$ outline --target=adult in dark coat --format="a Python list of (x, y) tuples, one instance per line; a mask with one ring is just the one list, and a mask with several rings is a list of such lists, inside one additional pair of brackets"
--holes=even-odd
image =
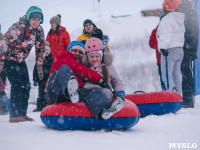
[(194, 107), (194, 84), (192, 70), (192, 61), (193, 61), (198, 57), (197, 55), (198, 43), (199, 37), (199, 33), (198, 16), (196, 12), (192, 7), (192, 5), (190, 1), (188, 0), (183, 0), (180, 5), (179, 7), (180, 11), (184, 13), (185, 15), (185, 41), (183, 49), (184, 51), (184, 57), (181, 65), (182, 79), (182, 87), (183, 103), (183, 107), (190, 108)]

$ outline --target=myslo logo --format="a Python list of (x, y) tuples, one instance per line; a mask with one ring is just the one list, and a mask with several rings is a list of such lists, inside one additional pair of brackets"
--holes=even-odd
[(191, 149), (192, 148), (196, 149), (198, 147), (197, 143), (169, 143), (169, 148), (175, 148), (173, 149), (180, 148), (178, 149), (183, 148), (185, 149), (190, 148)]

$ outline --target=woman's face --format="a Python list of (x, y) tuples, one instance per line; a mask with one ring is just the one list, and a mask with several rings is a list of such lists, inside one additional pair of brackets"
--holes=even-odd
[(29, 20), (30, 26), (35, 29), (36, 28), (38, 27), (41, 21), (41, 19), (37, 18), (33, 18)]
[(94, 66), (98, 66), (101, 62), (101, 55), (98, 53), (93, 53), (89, 55), (89, 63)]
[(56, 30), (57, 24), (55, 23), (51, 23), (51, 29)]

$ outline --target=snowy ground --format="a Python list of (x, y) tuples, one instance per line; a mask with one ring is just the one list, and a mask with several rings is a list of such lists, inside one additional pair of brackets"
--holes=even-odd
[(200, 131), (199, 127), (200, 123), (199, 115), (200, 117), (200, 97), (197, 97), (197, 102), (194, 109), (182, 109), (176, 114), (168, 114), (160, 116), (151, 115), (140, 119), (137, 125), (133, 127), (127, 131), (117, 131), (107, 132), (103, 130), (97, 131), (59, 131), (46, 128), (44, 124), (40, 121), (40, 113), (33, 113), (32, 111), (35, 107), (35, 105), (29, 105), (28, 113), (30, 117), (33, 117), (35, 121), (33, 122), (28, 122), (18, 123), (14, 124), (8, 123), (9, 115), (0, 116), (0, 149), (5, 150), (62, 150), (66, 149), (75, 150), (119, 150), (121, 149), (126, 150), (169, 150), (169, 143), (188, 143), (192, 144), (195, 143), (199, 146), (195, 150), (200, 149), (200, 137), (199, 139)]
[[(48, 20), (59, 12), (63, 17), (62, 24), (67, 28), (73, 41), (82, 32), (82, 23), (84, 19), (89, 18), (93, 19), (98, 27), (99, 27), (111, 38), (109, 43), (114, 59), (114, 64), (120, 76), (124, 82), (126, 89), (126, 93), (132, 93), (137, 90), (143, 90), (147, 92), (159, 91), (160, 88), (155, 56), (155, 51), (149, 48), (148, 43), (149, 36), (152, 30), (158, 23), (158, 17), (142, 17), (139, 11), (144, 8), (148, 8), (152, 5), (156, 7), (161, 5), (162, 0), (117, 0), (119, 4), (115, 4), (116, 0), (101, 0), (102, 4), (101, 9), (101, 16), (99, 17), (97, 11), (93, 11), (93, 0), (76, 0), (70, 1), (59, 0), (55, 1), (49, 0), (37, 0), (24, 2), (25, 0), (10, 0), (1, 2), (0, 9), (0, 23), (2, 23), (2, 31), (5, 32), (10, 25), (16, 21), (23, 14), (30, 5), (37, 5), (43, 8), (47, 20), (45, 20), (44, 29), (46, 34), (50, 27)], [(117, 131), (107, 132), (102, 130), (100, 131), (59, 131), (46, 128), (40, 119), (40, 113), (33, 113), (32, 111), (35, 107), (34, 103), (36, 102), (37, 94), (37, 87), (32, 87), (31, 92), (30, 103), (28, 111), (28, 115), (34, 118), (35, 122), (27, 122), (12, 124), (8, 122), (9, 115), (0, 116), (0, 150), (55, 150), (59, 149), (82, 150), (122, 150), (169, 150), (169, 143), (194, 143), (199, 146), (195, 149), (200, 149), (200, 102), (200, 96), (196, 96), (196, 103), (194, 109), (182, 109), (176, 114), (168, 114), (160, 116), (151, 115), (140, 119), (137, 125), (126, 131)], [(28, 59), (27, 62), (29, 68), (30, 78), (32, 81), (32, 71), (34, 63), (34, 50)], [(111, 14), (116, 15), (133, 14), (132, 16), (125, 18), (110, 19)], [(9, 84), (6, 91), (9, 96)], [(84, 7), (84, 12), (80, 12)], [(22, 7), (15, 7), (17, 5)], [(9, 12), (5, 10), (10, 10)]]

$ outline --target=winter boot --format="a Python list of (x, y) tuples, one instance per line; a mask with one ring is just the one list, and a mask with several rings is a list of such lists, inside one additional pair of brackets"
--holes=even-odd
[(24, 121), (33, 121), (35, 120), (27, 116), (23, 116), (22, 118), (26, 120)]
[(15, 123), (27, 121), (22, 117), (11, 117), (9, 120), (10, 123)]
[(101, 113), (101, 118), (104, 119), (108, 119), (114, 114), (122, 109), (124, 105), (125, 101), (123, 97), (119, 96), (117, 96), (117, 98), (113, 101), (112, 102), (110, 106), (111, 107), (106, 108), (105, 107)]
[(66, 90), (66, 95), (69, 95), (69, 97), (72, 103), (76, 103), (79, 102), (79, 97), (78, 88), (79, 86), (77, 80), (74, 76), (71, 76), (68, 82), (68, 84)]

